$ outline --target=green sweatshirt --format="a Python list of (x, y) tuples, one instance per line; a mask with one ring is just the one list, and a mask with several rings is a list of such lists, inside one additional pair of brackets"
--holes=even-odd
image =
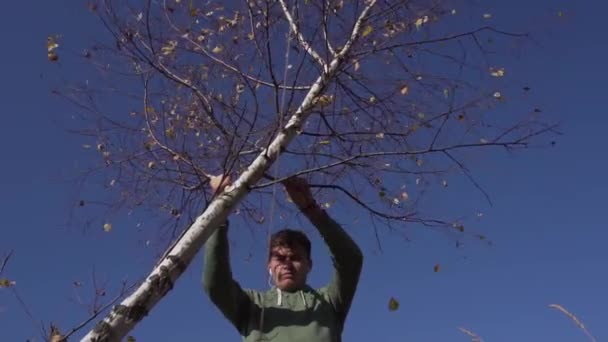
[(227, 234), (227, 227), (220, 227), (208, 240), (205, 248), (203, 286), (212, 301), (235, 327), (245, 341), (304, 342), (340, 342), (344, 324), (356, 290), (362, 266), (363, 258), (361, 251), (356, 244), (340, 226), (324, 212), (309, 218), (317, 228), (329, 248), (333, 261), (335, 271), (332, 279), (327, 286), (315, 290), (308, 286), (294, 292), (286, 292), (276, 288), (263, 292), (243, 288), (233, 279), (229, 259), (229, 248)]

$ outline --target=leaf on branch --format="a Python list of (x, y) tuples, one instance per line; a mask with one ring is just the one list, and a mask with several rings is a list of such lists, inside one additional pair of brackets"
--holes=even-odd
[(147, 166), (150, 169), (154, 169), (156, 165), (154, 161), (150, 161)]
[(398, 310), (400, 304), (399, 303), (394, 297), (391, 297), (389, 300), (388, 307), (389, 311), (394, 311)]
[(110, 223), (106, 223), (103, 225), (103, 229), (106, 233), (111, 231), (112, 229), (112, 224)]
[(322, 95), (322, 96), (318, 98), (317, 103), (320, 107), (325, 107), (329, 105), (333, 102), (334, 98), (334, 96), (332, 95)]
[(8, 288), (16, 285), (16, 282), (5, 278), (0, 278), (0, 288)]
[(176, 135), (173, 127), (170, 127), (165, 130), (165, 132), (167, 137), (171, 139), (174, 139)]
[(362, 36), (365, 37), (369, 35), (373, 31), (373, 27), (370, 25), (366, 26), (366, 27), (362, 33)]
[(406, 85), (405, 85), (400, 89), (400, 93), (403, 95), (407, 95), (409, 91), (409, 87)]
[(415, 23), (416, 29), (420, 29), (420, 27), (427, 23), (429, 19), (428, 15), (423, 17), (419, 17), (421, 18), (416, 19)]
[(217, 54), (221, 53), (224, 49), (223, 47), (218, 45), (218, 46), (215, 47), (212, 51), (212, 52)]
[(170, 40), (167, 44), (161, 48), (161, 51), (163, 55), (169, 55), (173, 53), (178, 43), (174, 40)]

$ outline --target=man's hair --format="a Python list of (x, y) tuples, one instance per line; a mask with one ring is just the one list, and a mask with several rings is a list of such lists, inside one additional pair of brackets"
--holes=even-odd
[(272, 250), (277, 247), (284, 247), (288, 248), (293, 249), (297, 246), (303, 247), (307, 254), (307, 257), (310, 261), (311, 257), (311, 243), (307, 236), (301, 231), (297, 230), (288, 229), (284, 229), (275, 233), (271, 236), (269, 252), (269, 261), (272, 256)]

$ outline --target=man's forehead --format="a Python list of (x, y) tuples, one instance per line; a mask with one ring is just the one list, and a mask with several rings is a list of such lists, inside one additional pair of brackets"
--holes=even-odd
[(285, 246), (277, 246), (272, 248), (271, 253), (272, 251), (272, 254), (284, 255), (288, 256), (289, 255), (299, 254), (303, 252), (302, 249), (297, 247), (293, 248)]

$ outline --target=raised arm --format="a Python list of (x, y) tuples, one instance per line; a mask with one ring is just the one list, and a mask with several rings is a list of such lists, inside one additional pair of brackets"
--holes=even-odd
[(329, 297), (343, 325), (350, 308), (358, 284), (363, 262), (363, 256), (359, 247), (340, 225), (327, 214), (315, 201), (306, 182), (298, 178), (292, 178), (284, 182), (285, 187), (291, 199), (317, 229), (327, 245), (331, 254), (335, 270), (334, 275), (327, 287)]
[[(251, 304), (251, 300), (247, 294), (233, 278), (230, 263), (228, 236), (228, 221), (222, 226), (221, 226), (210, 236), (205, 245), (203, 280), (203, 288), (212, 301), (220, 310), (224, 315), (236, 328), (240, 333), (246, 328)], [(220, 185), (218, 179), (212, 179), (211, 185), (214, 192)], [(222, 189), (227, 184), (222, 184)]]

